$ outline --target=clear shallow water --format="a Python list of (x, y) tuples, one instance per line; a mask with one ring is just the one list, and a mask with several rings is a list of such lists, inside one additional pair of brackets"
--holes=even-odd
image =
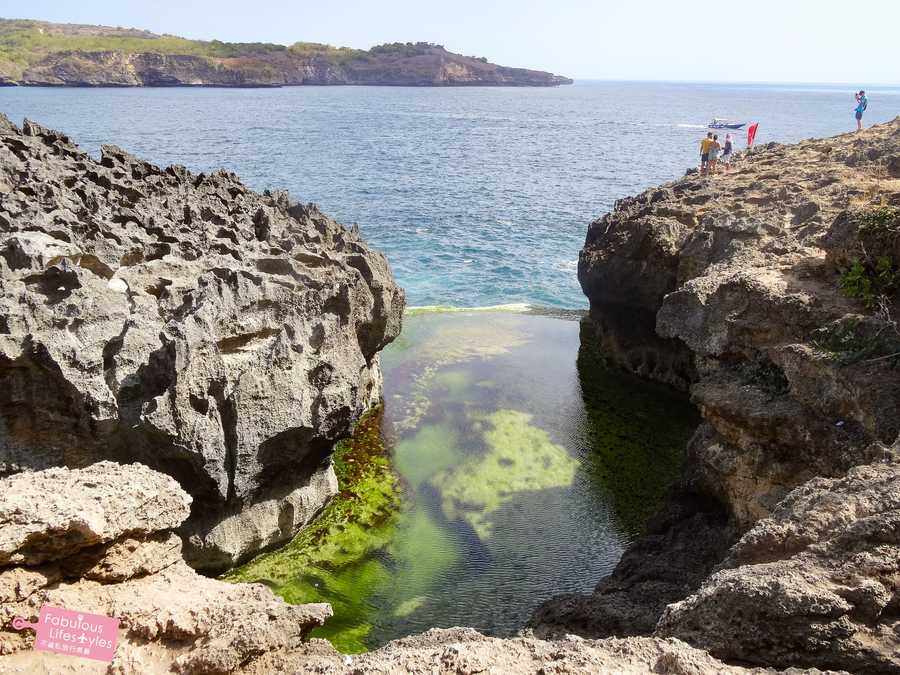
[[(571, 308), (586, 306), (575, 276), (575, 265), (588, 223), (611, 207), (615, 199), (678, 176), (696, 161), (696, 144), (712, 116), (761, 121), (758, 142), (791, 141), (852, 129), (853, 87), (581, 82), (557, 89), (305, 87), (268, 90), (186, 89), (52, 89), (0, 88), (0, 110), (19, 123), (24, 116), (67, 132), (92, 153), (103, 143), (114, 143), (161, 165), (178, 163), (200, 172), (227, 166), (254, 188), (288, 188), (297, 199), (316, 202), (342, 222), (359, 222), (366, 237), (386, 251), (412, 305), (482, 306), (516, 302)], [(869, 87), (868, 123), (888, 120), (900, 112), (900, 89)]]
[(428, 312), (407, 316), (402, 336), (383, 353), (386, 390), (383, 430), (403, 490), (391, 517), (381, 513), (375, 525), (358, 532), (353, 523), (333, 528), (323, 549), (332, 553), (312, 560), (295, 546), (263, 556), (237, 572), (238, 580), (266, 582), (291, 602), (326, 601), (335, 607), (335, 618), (320, 635), (331, 638), (342, 651), (357, 651), (433, 627), (472, 626), (492, 634), (508, 635), (522, 628), (536, 604), (562, 592), (588, 592), (613, 566), (670, 484), (679, 467), (683, 448), (698, 420), (683, 396), (578, 358), (579, 322), (511, 312)]

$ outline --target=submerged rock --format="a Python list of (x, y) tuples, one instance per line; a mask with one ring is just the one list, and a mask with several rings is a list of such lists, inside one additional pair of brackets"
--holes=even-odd
[(335, 442), (348, 434), (352, 423), (382, 395), (378, 352), (399, 333), (404, 300), (383, 255), (367, 246), (356, 229), (347, 230), (312, 206), (293, 203), (285, 193), (254, 193), (229, 172), (194, 175), (178, 165), (163, 169), (104, 145), (99, 162), (79, 150), (65, 135), (26, 121), (21, 131), (3, 117), (0, 129), (0, 303), (0, 475), (55, 466), (83, 467), (99, 460), (138, 461), (173, 476), (194, 499), (191, 516), (182, 528), (190, 560), (199, 567), (224, 568), (263, 548), (291, 538), (337, 488), (328, 457)]

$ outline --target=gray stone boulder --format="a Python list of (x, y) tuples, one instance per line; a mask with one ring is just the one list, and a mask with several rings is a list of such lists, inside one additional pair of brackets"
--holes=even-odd
[(109, 462), (101, 462), (77, 472), (56, 468), (33, 474), (18, 474), (0, 480), (0, 566), (14, 564), (32, 565), (68, 557), (84, 547), (108, 543), (129, 535), (141, 536), (176, 528), (188, 517), (191, 500), (173, 479), (139, 464), (122, 466)]
[(900, 463), (858, 466), (839, 479), (815, 478), (792, 492), (774, 511), (771, 517), (761, 520), (738, 541), (720, 567), (693, 595), (668, 607), (658, 623), (656, 635), (680, 638), (722, 659), (780, 667), (802, 666), (876, 673), (900, 673)]
[(105, 145), (99, 161), (82, 152), (63, 134), (26, 121), (21, 131), (3, 117), (0, 121), (0, 475), (55, 466), (82, 467), (101, 460), (138, 461), (174, 477), (194, 498), (192, 514), (183, 528), (189, 557), (199, 566), (222, 568), (293, 535), (337, 488), (329, 460), (332, 446), (382, 393), (378, 354), (400, 331), (404, 299), (382, 254), (311, 205), (300, 205), (281, 192), (255, 194), (227, 171), (195, 175), (177, 165), (163, 169)]
[[(128, 465), (102, 462), (83, 469), (54, 468), (36, 472), (24, 472), (0, 481), (0, 672), (39, 673), (232, 673), (251, 660), (272, 652), (295, 650), (304, 646), (308, 633), (332, 615), (330, 606), (322, 604), (288, 605), (261, 584), (231, 584), (201, 576), (185, 563), (181, 555), (181, 540), (173, 531), (188, 514), (191, 499), (172, 478), (138, 464)], [(34, 632), (13, 630), (12, 618), (36, 619), (43, 604), (119, 618), (119, 633), (115, 659), (108, 669), (94, 661), (33, 650)]]

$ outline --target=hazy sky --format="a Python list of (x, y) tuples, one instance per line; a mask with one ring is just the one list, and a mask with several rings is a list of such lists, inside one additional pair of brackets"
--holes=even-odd
[(296, 0), (153, 0), (144, 3), (127, 0), (0, 0), (0, 16), (137, 27), (195, 38), (290, 43), (301, 40), (360, 47), (392, 41), (432, 41), (464, 54), (483, 56), (500, 64), (544, 69), (578, 78), (830, 82), (900, 84), (900, 0), (454, 0), (446, 3), (423, 0), (343, 0), (339, 2)]

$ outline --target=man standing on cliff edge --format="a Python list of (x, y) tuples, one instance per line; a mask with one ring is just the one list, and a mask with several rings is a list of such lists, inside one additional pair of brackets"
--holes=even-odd
[(864, 90), (860, 90), (855, 96), (857, 102), (857, 106), (855, 110), (855, 116), (857, 123), (857, 129), (862, 130), (862, 117), (867, 107), (867, 98)]

